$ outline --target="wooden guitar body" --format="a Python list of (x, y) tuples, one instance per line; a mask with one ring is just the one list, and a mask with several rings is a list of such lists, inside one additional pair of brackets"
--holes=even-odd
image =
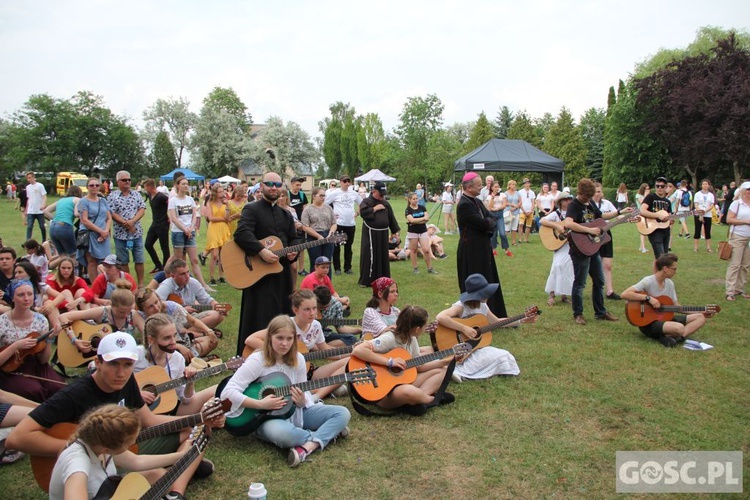
[(646, 326), (656, 321), (671, 321), (674, 317), (675, 313), (717, 313), (721, 311), (721, 307), (717, 305), (712, 304), (705, 306), (674, 306), (674, 302), (667, 296), (653, 297), (658, 300), (661, 306), (659, 309), (654, 309), (649, 303), (641, 301), (628, 301), (625, 306), (626, 316), (630, 324), (639, 327)]
[(96, 357), (96, 350), (102, 338), (113, 331), (109, 324), (94, 325), (78, 319), (71, 324), (71, 328), (78, 339), (90, 342), (92, 347), (91, 351), (87, 353), (82, 353), (64, 336), (59, 340), (57, 348), (57, 356), (62, 365), (68, 368), (75, 368), (87, 364)]
[[(23, 365), (26, 357), (38, 354), (46, 348), (46, 339), (50, 336), (53, 331), (51, 330), (44, 333), (32, 332), (27, 335), (26, 338), (32, 338), (37, 340), (37, 343), (33, 347), (16, 351), (0, 368), (3, 372), (10, 373), (15, 371)], [(0, 347), (0, 353), (9, 347), (10, 346)]]
[[(437, 350), (441, 350), (449, 348), (459, 343), (466, 343), (472, 346), (472, 351), (492, 344), (492, 332), (481, 333), (477, 338), (470, 339), (462, 333), (439, 324), (438, 323), (435, 333), (431, 335), (433, 341), (432, 344)], [(470, 327), (479, 329), (488, 325), (489, 321), (485, 315), (477, 314), (467, 318), (452, 318), (453, 320)]]
[[(248, 288), (267, 275), (279, 273), (284, 269), (280, 260), (271, 264), (264, 262), (259, 256), (250, 256), (245, 253), (234, 240), (229, 240), (221, 249), (221, 263), (227, 282), (232, 286), (239, 289)], [(282, 243), (277, 237), (269, 236), (262, 241), (265, 248), (273, 251), (282, 249)]]
[[(353, 370), (368, 368), (375, 370), (377, 384), (366, 384), (361, 386), (356, 389), (357, 394), (364, 399), (371, 402), (375, 402), (379, 401), (388, 395), (396, 386), (404, 384), (412, 384), (416, 379), (418, 374), (416, 366), (401, 371), (396, 368), (388, 368), (387, 366), (374, 363), (370, 364), (356, 357), (352, 356), (349, 361), (347, 370)], [(383, 355), (390, 358), (401, 358), (405, 360), (411, 359), (411, 356), (407, 350), (400, 348), (396, 348)]]
[(167, 383), (171, 380), (166, 370), (160, 366), (151, 366), (135, 374), (136, 381), (141, 390), (150, 392), (156, 395), (156, 398), (149, 407), (153, 413), (161, 414), (168, 413), (176, 407), (179, 401), (176, 391), (174, 389), (162, 392), (158, 392), (156, 385)]
[[(598, 252), (601, 246), (611, 241), (611, 236), (606, 232), (600, 235), (596, 236), (585, 233), (581, 233), (573, 231), (568, 233), (568, 237), (579, 251), (586, 256), (591, 256)], [(581, 225), (588, 227), (595, 227), (602, 228), (608, 224), (604, 219), (595, 219), (592, 221)]]
[(555, 251), (562, 247), (566, 243), (568, 231), (560, 233), (556, 228), (540, 225), (539, 232), (540, 240), (545, 248), (551, 251)]

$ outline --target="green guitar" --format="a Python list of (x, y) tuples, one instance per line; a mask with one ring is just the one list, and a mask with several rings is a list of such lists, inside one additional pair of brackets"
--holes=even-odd
[[(258, 429), (261, 424), (270, 419), (287, 419), (292, 416), (296, 408), (291, 396), (291, 387), (297, 387), (303, 392), (328, 386), (346, 383), (362, 383), (375, 381), (375, 371), (369, 367), (342, 374), (315, 380), (292, 384), (289, 378), (282, 372), (275, 372), (262, 377), (249, 385), (243, 392), (244, 395), (253, 399), (260, 400), (269, 395), (274, 395), (285, 399), (286, 403), (283, 408), (271, 411), (245, 408), (240, 416), (226, 419), (225, 428), (229, 433), (235, 436), (245, 436)], [(220, 399), (222, 391), (231, 377), (227, 377), (219, 384), (216, 394)]]

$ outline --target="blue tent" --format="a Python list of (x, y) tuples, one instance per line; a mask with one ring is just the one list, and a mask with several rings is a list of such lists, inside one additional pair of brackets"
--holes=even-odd
[(186, 168), (177, 168), (167, 174), (161, 176), (159, 180), (166, 181), (172, 181), (174, 178), (174, 174), (181, 173), (189, 180), (201, 181), (205, 179), (205, 177), (201, 175), (197, 174), (191, 170)]

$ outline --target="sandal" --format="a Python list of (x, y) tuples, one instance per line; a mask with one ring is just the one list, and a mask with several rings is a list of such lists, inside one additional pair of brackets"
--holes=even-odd
[(734, 301), (736, 300), (734, 296), (732, 295), (726, 295), (726, 300), (729, 301)]
[(708, 254), (713, 253), (713, 250), (710, 248), (709, 248), (706, 250)]
[(214, 334), (218, 339), (222, 339), (223, 337), (223, 333), (220, 329), (214, 328), (213, 330)]
[(746, 293), (742, 293), (741, 296), (746, 299), (750, 299), (750, 294)]
[(563, 296), (561, 300), (561, 302), (566, 304), (571, 302), (567, 296)]
[(547, 303), (548, 306), (554, 306), (555, 302), (555, 301), (554, 297), (549, 297)]

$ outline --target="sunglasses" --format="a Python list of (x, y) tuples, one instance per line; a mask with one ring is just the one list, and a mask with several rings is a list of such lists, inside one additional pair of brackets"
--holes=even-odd
[(657, 184), (656, 183), (655, 188), (666, 188), (666, 185), (662, 184)]
[(280, 188), (284, 185), (283, 184), (282, 182), (268, 181), (263, 181), (262, 184), (269, 188), (273, 187)]
[(127, 178), (129, 179), (118, 179), (119, 182), (131, 182), (131, 179)]

